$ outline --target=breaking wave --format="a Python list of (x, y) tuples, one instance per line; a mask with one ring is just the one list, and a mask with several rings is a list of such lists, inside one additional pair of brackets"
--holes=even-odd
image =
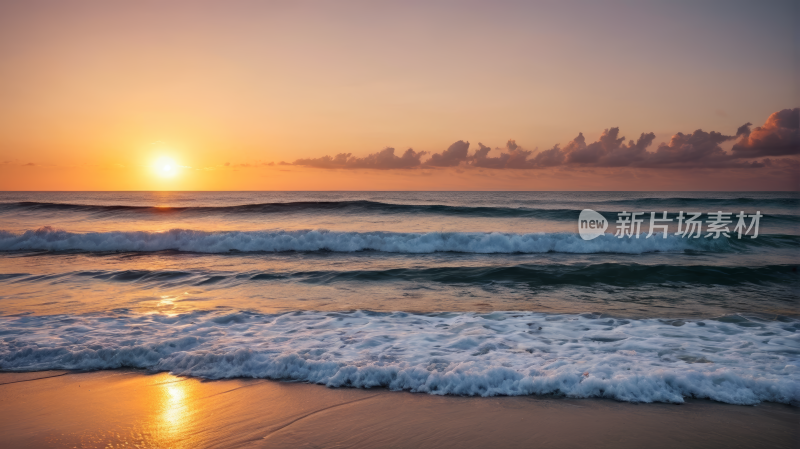
[(0, 370), (105, 369), (132, 367), (212, 379), (244, 377), (305, 381), (335, 387), (379, 387), (442, 395), (446, 394), (478, 396), (552, 394), (578, 398), (601, 397), (633, 402), (683, 402), (685, 397), (705, 398), (735, 404), (754, 404), (765, 401), (800, 405), (800, 321), (784, 317), (763, 318), (735, 315), (695, 321), (653, 319), (625, 320), (594, 314), (576, 315), (508, 312), (411, 314), (359, 311), (346, 313), (296, 312), (274, 315), (239, 312), (196, 312), (173, 316), (119, 312), (115, 314), (0, 317)]
[(685, 239), (673, 236), (665, 239), (660, 237), (620, 238), (607, 234), (587, 242), (574, 233), (530, 233), (526, 234), (471, 232), (394, 233), (390, 232), (339, 232), (323, 230), (274, 231), (226, 231), (214, 232), (178, 229), (162, 232), (124, 231), (75, 233), (48, 227), (17, 234), (0, 230), (0, 251), (29, 250), (70, 251), (154, 251), (173, 250), (205, 253), (246, 252), (323, 251), (339, 252), (372, 251), (399, 253), (459, 252), (464, 253), (620, 253), (637, 254), (650, 252), (707, 251), (726, 251), (732, 249), (727, 239)]

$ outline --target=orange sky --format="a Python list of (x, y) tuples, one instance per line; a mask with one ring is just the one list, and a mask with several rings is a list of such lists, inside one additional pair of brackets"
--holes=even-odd
[[(0, 14), (0, 190), (766, 190), (798, 189), (796, 165), (785, 163), (758, 168), (606, 166), (564, 166), (519, 170), (478, 168), (466, 162), (456, 167), (400, 169), (332, 169), (266, 164), (347, 153), (360, 158), (389, 147), (439, 153), (458, 140), (470, 141), (470, 156), (480, 143), (494, 148), (489, 156), (498, 156), (510, 138), (534, 153), (571, 142), (581, 131), (589, 144), (613, 126), (630, 140), (653, 131), (652, 152), (678, 132), (715, 131), (732, 137), (745, 122), (761, 127), (772, 113), (799, 106), (792, 40), (796, 14), (791, 2), (771, 2), (768, 6), (722, 2), (655, 2), (645, 5), (629, 2), (238, 2), (175, 1), (109, 2), (3, 2)], [(174, 176), (164, 176), (158, 161), (166, 157), (179, 166)], [(762, 153), (797, 160), (796, 152)], [(733, 139), (719, 145), (730, 153)]]

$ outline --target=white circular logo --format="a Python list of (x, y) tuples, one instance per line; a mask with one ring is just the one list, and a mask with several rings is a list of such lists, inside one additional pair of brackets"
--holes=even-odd
[(591, 240), (605, 233), (605, 231), (608, 227), (608, 221), (599, 213), (590, 209), (585, 209), (581, 211), (579, 218), (579, 233), (582, 239), (587, 240)]

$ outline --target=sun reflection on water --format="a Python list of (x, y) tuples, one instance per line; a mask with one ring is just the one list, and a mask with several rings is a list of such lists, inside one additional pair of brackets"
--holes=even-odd
[(174, 306), (174, 303), (172, 299), (175, 297), (171, 295), (162, 295), (160, 301), (158, 305), (163, 307), (164, 306)]

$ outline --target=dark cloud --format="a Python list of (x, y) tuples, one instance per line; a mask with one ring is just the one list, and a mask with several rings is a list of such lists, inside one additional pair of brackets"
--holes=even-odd
[(783, 156), (800, 154), (800, 108), (781, 110), (770, 115), (763, 126), (750, 130), (749, 123), (739, 128), (736, 135), (742, 137), (732, 148), (733, 156), (737, 158), (751, 158), (769, 156)]
[(624, 140), (624, 138), (616, 138), (619, 132), (619, 128), (612, 128), (605, 130), (598, 141), (587, 145), (582, 133), (574, 140), (570, 142), (571, 146), (567, 153), (567, 163), (574, 164), (592, 165), (597, 164), (601, 157), (614, 148), (619, 146)]
[(507, 152), (503, 153), (496, 157), (489, 157), (488, 153), (492, 150), (479, 142), (479, 149), (470, 159), (470, 165), (475, 167), (499, 169), (521, 169), (534, 168), (531, 161), (527, 159), (533, 152), (522, 148), (513, 140), (509, 140), (506, 145)]
[(596, 142), (587, 143), (582, 133), (562, 148), (558, 144), (550, 149), (534, 153), (523, 149), (512, 140), (506, 145), (507, 151), (496, 157), (489, 157), (490, 148), (479, 143), (479, 149), (470, 159), (472, 166), (484, 168), (503, 169), (534, 169), (561, 166), (590, 167), (673, 168), (758, 168), (766, 166), (764, 161), (739, 161), (738, 156), (728, 154), (720, 147), (721, 143), (736, 138), (712, 131), (697, 130), (690, 134), (676, 133), (668, 143), (662, 143), (653, 151), (647, 151), (656, 137), (653, 133), (642, 133), (636, 141), (630, 140), (626, 143), (618, 128), (609, 128), (604, 131)]
[(742, 165), (737, 162), (732, 161), (730, 157), (718, 144), (733, 139), (735, 136), (726, 136), (716, 132), (705, 132), (699, 129), (690, 134), (676, 133), (669, 142), (660, 144), (654, 153), (650, 153), (638, 164), (632, 165), (654, 168), (701, 168), (724, 167)]
[(736, 137), (738, 137), (742, 135), (749, 135), (751, 131), (750, 132), (750, 127), (753, 124), (749, 122), (745, 124), (738, 128), (737, 127)]
[(451, 145), (450, 147), (441, 154), (437, 153), (433, 154), (429, 160), (425, 164), (430, 166), (441, 167), (451, 167), (459, 165), (462, 162), (467, 160), (468, 150), (470, 143), (460, 140)]
[(562, 148), (558, 145), (548, 150), (537, 152), (522, 149), (515, 141), (511, 140), (506, 145), (507, 152), (503, 153), (496, 157), (488, 157), (489, 148), (479, 144), (480, 148), (471, 159), (471, 165), (484, 168), (526, 169), (545, 168), (568, 164), (573, 165), (601, 167), (613, 167), (630, 166), (644, 161), (648, 155), (646, 149), (652, 142), (655, 137), (653, 133), (642, 134), (637, 142), (631, 141), (624, 143), (625, 137), (619, 137), (619, 128), (610, 128), (603, 132), (598, 141), (588, 144), (582, 133)]
[(648, 156), (646, 148), (650, 146), (655, 137), (653, 133), (642, 133), (636, 142), (630, 140), (626, 145), (624, 136), (619, 138), (619, 128), (614, 127), (606, 130), (602, 133), (598, 141), (587, 145), (584, 136), (581, 134), (564, 148), (565, 159), (567, 163), (605, 167), (613, 167), (630, 166), (644, 161)]
[(351, 153), (341, 153), (333, 157), (327, 155), (319, 158), (298, 159), (292, 164), (281, 162), (281, 165), (298, 165), (309, 166), (319, 168), (345, 168), (347, 161), (351, 156)]
[(551, 167), (564, 164), (565, 156), (564, 152), (560, 149), (557, 143), (552, 149), (539, 152), (533, 159), (533, 165), (540, 168)]
[[(602, 133), (598, 141), (588, 144), (582, 134), (566, 145), (562, 151), (565, 164), (588, 167), (674, 168), (755, 168), (764, 167), (763, 163), (738, 161), (736, 156), (727, 154), (719, 144), (736, 138), (713, 131), (707, 132), (699, 129), (689, 134), (677, 133), (668, 142), (659, 144), (655, 151), (647, 151), (656, 137), (653, 133), (642, 133), (636, 141), (630, 140), (624, 144), (625, 137), (619, 137), (619, 128), (609, 128)], [(555, 148), (548, 151), (548, 157), (556, 162), (558, 156)]]
[(487, 157), (489, 152), (491, 151), (491, 148), (486, 146), (479, 142), (479, 148), (476, 152), (471, 159), (471, 165), (478, 167), (489, 168), (504, 168), (505, 161), (500, 158), (491, 158)]
[(394, 154), (395, 148), (385, 148), (384, 150), (374, 153), (362, 158), (355, 157), (350, 153), (339, 153), (335, 157), (325, 156), (319, 158), (299, 159), (295, 161), (292, 165), (298, 165), (322, 168), (363, 169), (405, 169), (417, 167), (421, 165), (421, 157), (427, 153), (423, 151), (417, 152), (412, 149), (408, 149), (399, 157)]
[[(472, 157), (468, 154), (469, 142), (459, 140), (441, 153), (434, 153), (424, 164), (421, 159), (426, 153), (409, 149), (400, 156), (396, 156), (392, 147), (362, 158), (355, 157), (348, 153), (311, 159), (299, 159), (292, 164), (322, 168), (403, 169), (433, 167), (473, 167), (483, 169), (537, 169), (562, 166), (594, 168), (604, 167), (659, 168), (750, 168), (773, 167), (783, 169), (794, 167), (799, 163), (793, 159), (770, 159), (765, 156), (783, 156), (800, 154), (800, 108), (782, 110), (771, 115), (763, 126), (751, 130), (751, 122), (738, 128), (735, 136), (725, 135), (715, 131), (707, 132), (700, 129), (688, 134), (678, 132), (667, 142), (659, 144), (654, 151), (648, 151), (655, 138), (655, 133), (643, 133), (635, 140), (626, 140), (617, 127), (607, 128), (595, 142), (588, 143), (582, 133), (562, 147), (558, 145), (543, 151), (525, 150), (513, 140), (508, 141), (504, 149), (496, 149), (496, 156), (490, 156), (491, 148), (480, 143)], [(722, 149), (720, 144), (733, 139), (739, 139), (730, 153)]]

